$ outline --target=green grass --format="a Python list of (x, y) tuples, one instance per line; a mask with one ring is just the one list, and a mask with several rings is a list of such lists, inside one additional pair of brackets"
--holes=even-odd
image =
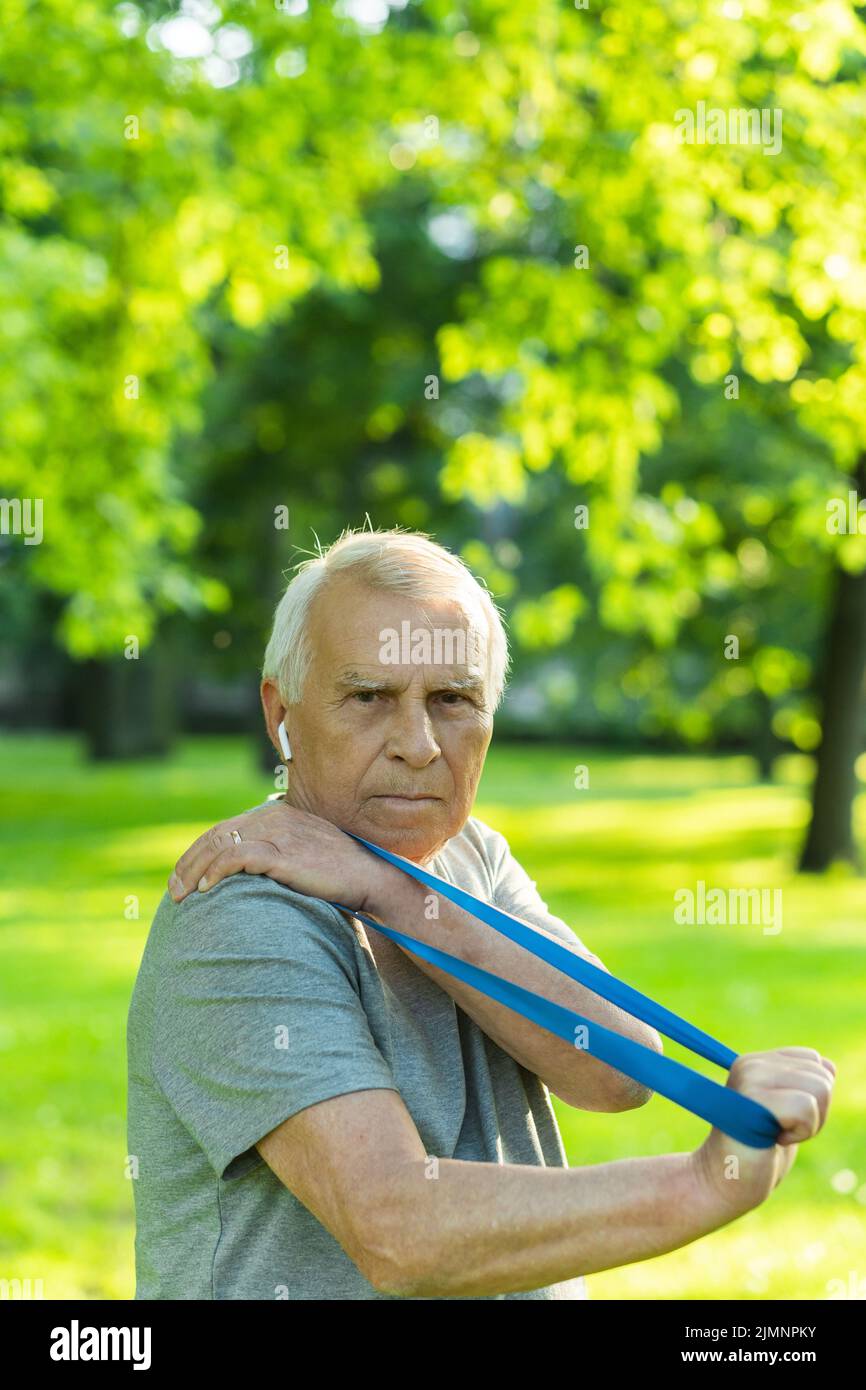
[[(741, 1052), (796, 1043), (814, 1046), (837, 1062), (838, 1078), (831, 1120), (817, 1141), (802, 1146), (790, 1176), (761, 1209), (679, 1252), (589, 1278), (591, 1298), (823, 1298), (866, 1279), (866, 1045), (863, 1040), (865, 882), (846, 876), (817, 879), (795, 876), (793, 866), (807, 811), (804, 760), (782, 762), (774, 785), (754, 785), (751, 761), (741, 758), (615, 756), (599, 751), (505, 747), (490, 754), (476, 812), (505, 833), (549, 903), (614, 972)], [(0, 1278), (42, 1279), (45, 1298), (129, 1298), (134, 1290), (132, 1192), (125, 1174), (125, 1023), (128, 1000), (148, 926), (176, 855), (210, 823), (260, 801), (271, 789), (240, 739), (196, 738), (169, 762), (89, 766), (73, 738), (0, 737), (3, 849), (0, 871)], [(572, 1166), (696, 1147), (705, 1134), (703, 1123), (658, 1096), (641, 1110), (607, 1117), (557, 1107)], [(681, 926), (673, 921), (673, 893), (703, 878), (708, 885), (783, 888), (783, 931), (772, 937), (754, 926)], [(722, 1073), (666, 1041), (666, 1051), (722, 1080)], [(590, 767), (590, 789), (575, 791), (573, 769), (580, 762)], [(866, 837), (866, 798), (860, 798), (858, 832)]]

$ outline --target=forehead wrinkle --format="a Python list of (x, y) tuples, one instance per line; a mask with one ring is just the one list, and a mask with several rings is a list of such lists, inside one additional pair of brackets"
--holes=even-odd
[[(386, 690), (392, 690), (404, 687), (406, 682), (391, 678), (385, 675), (369, 675), (355, 669), (351, 668), (338, 674), (336, 684), (342, 688)], [(485, 686), (483, 675), (479, 670), (470, 668), (466, 675), (435, 675), (441, 668), (427, 668), (432, 672), (428, 677), (428, 683), (438, 689), (463, 690), (478, 690), (483, 692)]]
[[(318, 666), (322, 677), (328, 680), (328, 668), (338, 667), (334, 684), (344, 684), (337, 662), (341, 654), (345, 661), (347, 645), (355, 649), (353, 671), (363, 676), (362, 666), (375, 671), (378, 663), (371, 659), (373, 647), (381, 644), (383, 623), (399, 632), (406, 621), (413, 627), (421, 627), (434, 634), (439, 630), (472, 634), (475, 646), (474, 661), (461, 665), (460, 669), (478, 673), (480, 685), (486, 693), (491, 659), (490, 626), (482, 607), (468, 594), (431, 595), (429, 599), (410, 597), (375, 588), (367, 588), (367, 594), (374, 608), (380, 599), (392, 600), (396, 606), (415, 610), (412, 619), (389, 614), (387, 620), (380, 612), (367, 632), (368, 605), (363, 605), (360, 622), (350, 633), (346, 632), (347, 615), (338, 601), (341, 582), (347, 576), (339, 576), (317, 597), (319, 622), (314, 643), (313, 665)], [(458, 619), (430, 611), (443, 605), (456, 611)], [(355, 589), (353, 584), (348, 592), (354, 597)], [(441, 666), (435, 669), (455, 669)]]
[(341, 687), (359, 689), (380, 689), (393, 688), (395, 683), (383, 675), (368, 675), (354, 669), (350, 669), (337, 675), (336, 684)]

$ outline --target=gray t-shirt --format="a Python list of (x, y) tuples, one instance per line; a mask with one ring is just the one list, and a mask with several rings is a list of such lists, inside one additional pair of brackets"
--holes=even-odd
[[(253, 1146), (295, 1112), (333, 1097), (376, 1087), (400, 1092), (430, 1157), (562, 1168), (567, 1163), (547, 1087), (498, 1046), (390, 940), (319, 899), (305, 897), (265, 877), (240, 874), (176, 905), (166, 893), (151, 925), (128, 1016), (128, 1145), (135, 1175), (137, 1299), (383, 1299), (324, 1227), (277, 1178)], [(551, 915), (501, 835), (472, 816), (428, 866), (432, 872), (579, 947), (582, 943), (565, 923)], [(523, 1299), (585, 1299), (585, 1281), (580, 1277), (532, 1291), (493, 1297)]]

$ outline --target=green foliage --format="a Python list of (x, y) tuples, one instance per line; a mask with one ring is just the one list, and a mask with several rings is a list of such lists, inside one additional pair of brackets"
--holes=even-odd
[[(201, 390), (213, 373), (204, 310), (253, 331), (285, 314), (313, 286), (326, 280), (346, 291), (371, 288), (377, 278), (359, 200), (395, 174), (373, 138), (388, 87), (389, 61), (365, 63), (366, 41), (321, 5), (302, 19), (238, 4), (223, 7), (223, 44), (244, 31), (234, 21), (252, 21), (257, 42), (240, 82), (230, 91), (217, 85), (226, 70), (175, 57), (160, 44), (154, 20), (169, 17), (165, 7), (96, 4), (74, 10), (56, 0), (38, 6), (12, 0), (0, 44), (7, 98), (0, 136), (3, 205), (0, 234), (0, 311), (14, 347), (0, 373), (0, 406), (4, 435), (3, 486), (7, 493), (44, 499), (46, 541), (27, 556), (29, 580), (65, 597), (61, 636), (76, 656), (117, 650), (128, 632), (147, 642), (160, 612), (225, 604), (225, 585), (196, 577), (188, 559), (201, 519), (187, 501), (192, 480), (173, 446), (177, 433), (199, 427)], [(311, 76), (298, 80), (295, 100), (278, 62), (292, 36), (310, 46)]]
[[(54, 596), (61, 640), (75, 656), (116, 653), (130, 632), (146, 644), (166, 613), (228, 613), (238, 670), (256, 654), (290, 549), (273, 530), (274, 507), (290, 506), (292, 544), (363, 521), (425, 527), (475, 557), (516, 624), (523, 671), (541, 675), (550, 654), (567, 653), (579, 685), (606, 719), (697, 740), (755, 730), (769, 715), (787, 738), (813, 721), (809, 692), (827, 578), (836, 562), (855, 572), (866, 566), (866, 536), (831, 534), (825, 509), (866, 445), (866, 267), (864, 21), (850, 0), (804, 10), (792, 0), (680, 0), (658, 7), (617, 0), (584, 10), (545, 0), (525, 9), (502, 0), (404, 5), (377, 22), (350, 5), (225, 3), (63, 5), (12, 0), (0, 44), (7, 99), (0, 127), (0, 309), (11, 349), (0, 369), (4, 493), (45, 499), (45, 542), (36, 548), (8, 547), (3, 591), (24, 585)], [(678, 135), (696, 106), (781, 113), (781, 142), (685, 143)], [(742, 642), (736, 670), (719, 658), (728, 633)], [(191, 26), (200, 56), (183, 56), (181, 25)], [(575, 505), (589, 506), (589, 527), (572, 526)]]

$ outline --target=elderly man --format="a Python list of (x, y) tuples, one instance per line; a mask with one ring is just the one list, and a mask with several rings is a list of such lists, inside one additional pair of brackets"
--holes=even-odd
[(399, 947), (335, 902), (547, 997), (658, 1051), (659, 1035), (366, 850), (345, 830), (384, 847), (494, 903), (604, 968), (564, 923), (551, 915), (501, 835), (470, 815), (507, 669), (507, 644), (497, 609), (461, 561), (423, 536), (397, 532), (351, 532), (299, 570), (277, 608), (260, 687), (268, 732), (288, 767), (286, 796), (223, 823), (199, 839), (178, 863), (149, 935), (129, 1014), (129, 1149), (136, 1162), (138, 1299), (583, 1299), (585, 1274), (670, 1252), (762, 1203), (789, 1168), (799, 1142), (817, 1133), (826, 1116), (835, 1068), (811, 1048), (787, 1048), (737, 1059), (728, 1084), (768, 1106), (782, 1125), (780, 1143), (768, 1150), (749, 1149), (713, 1128), (698, 1150), (568, 1169), (548, 1092), (583, 1110), (617, 1112), (645, 1104), (651, 1093), (621, 1074)]

